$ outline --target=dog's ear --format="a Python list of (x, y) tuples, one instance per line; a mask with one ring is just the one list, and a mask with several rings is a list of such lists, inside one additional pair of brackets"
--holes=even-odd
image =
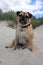
[(29, 14), (29, 18), (33, 17), (32, 16), (32, 14), (28, 12), (27, 13)]
[(16, 13), (18, 17), (19, 13), (23, 12), (22, 11), (17, 11)]

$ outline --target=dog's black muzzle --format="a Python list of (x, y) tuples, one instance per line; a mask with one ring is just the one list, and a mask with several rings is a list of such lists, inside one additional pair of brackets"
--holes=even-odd
[(27, 18), (25, 17), (21, 17), (19, 22), (23, 25), (27, 23), (26, 20), (27, 22)]

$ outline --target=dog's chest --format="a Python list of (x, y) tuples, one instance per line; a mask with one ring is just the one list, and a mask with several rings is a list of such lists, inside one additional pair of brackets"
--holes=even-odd
[(23, 28), (22, 30), (22, 28), (18, 30), (19, 40), (20, 43), (25, 44), (27, 43), (27, 37), (26, 39), (25, 29)]

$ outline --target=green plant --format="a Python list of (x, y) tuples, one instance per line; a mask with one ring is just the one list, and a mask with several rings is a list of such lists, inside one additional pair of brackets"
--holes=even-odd
[(39, 22), (34, 16), (31, 18), (31, 23), (33, 26), (33, 28), (36, 28), (38, 26)]

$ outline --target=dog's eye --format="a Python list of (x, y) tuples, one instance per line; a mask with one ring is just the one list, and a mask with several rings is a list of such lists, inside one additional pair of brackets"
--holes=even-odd
[(20, 18), (22, 15), (19, 15)]
[(26, 18), (29, 18), (29, 16), (26, 16)]

